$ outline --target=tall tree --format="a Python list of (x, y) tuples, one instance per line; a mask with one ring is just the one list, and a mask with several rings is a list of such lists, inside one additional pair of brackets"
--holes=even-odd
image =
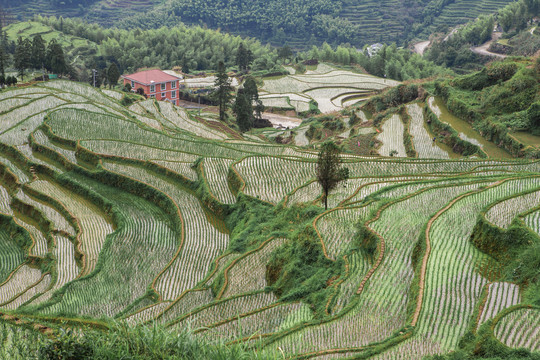
[(59, 74), (63, 74), (67, 72), (67, 63), (66, 63), (63, 50), (61, 46), (57, 41), (53, 39), (49, 42), (47, 50), (47, 63), (46, 65), (47, 69), (53, 73)]
[(32, 43), (31, 54), (31, 58), (32, 66), (36, 69), (44, 68), (46, 56), (46, 46), (45, 42), (41, 36), (38, 34), (33, 37)]
[(25, 70), (31, 66), (31, 41), (27, 38), (23, 40), (20, 36), (17, 41), (14, 57), (15, 68), (17, 69), (18, 73), (22, 81), (24, 77)]
[(245, 132), (249, 130), (253, 127), (253, 109), (252, 104), (248, 96), (243, 88), (240, 88), (237, 93), (236, 100), (234, 105), (233, 110), (237, 118), (237, 123), (241, 131)]
[(245, 81), (243, 86), (245, 93), (249, 100), (251, 104), (255, 106), (255, 116), (257, 119), (261, 119), (264, 109), (264, 105), (263, 105), (261, 100), (259, 100), (258, 88), (255, 80), (252, 76), (248, 76)]
[(4, 48), (3, 44), (0, 44), (0, 86), (6, 85), (5, 84), (6, 77), (5, 74), (5, 70), (7, 59), (7, 55)]
[(338, 146), (332, 142), (326, 142), (321, 147), (321, 149), (318, 155), (317, 170), (317, 182), (321, 185), (323, 192), (323, 198), (326, 210), (328, 207), (328, 194), (334, 189), (335, 189), (340, 182), (348, 179), (349, 175), (349, 169), (345, 167), (341, 167), (341, 159), (339, 155), (340, 152)]
[(245, 48), (244, 44), (240, 43), (237, 51), (236, 58), (236, 64), (239, 68), (239, 70), (243, 71), (247, 71), (254, 59), (251, 50)]
[(215, 89), (212, 95), (218, 103), (219, 109), (219, 116), (221, 121), (225, 120), (226, 111), (233, 96), (231, 93), (233, 89), (231, 85), (231, 82), (226, 72), (224, 63), (221, 60), (218, 65), (218, 69), (214, 85)]
[(113, 85), (117, 84), (118, 80), (120, 77), (120, 72), (116, 64), (117, 63), (112, 62), (107, 71), (107, 79), (109, 83), (109, 87), (113, 86)]

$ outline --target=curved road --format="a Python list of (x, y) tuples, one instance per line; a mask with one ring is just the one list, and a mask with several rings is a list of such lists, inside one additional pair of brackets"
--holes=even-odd
[(495, 53), (488, 51), (488, 49), (492, 42), (496, 41), (501, 37), (502, 33), (498, 32), (494, 33), (493, 32), (492, 38), (491, 40), (477, 47), (471, 47), (470, 50), (477, 54), (495, 57), (501, 58), (505, 58), (508, 56), (501, 54)]

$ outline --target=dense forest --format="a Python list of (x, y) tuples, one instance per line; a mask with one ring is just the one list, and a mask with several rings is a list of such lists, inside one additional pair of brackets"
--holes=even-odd
[(229, 70), (246, 70), (246, 65), (242, 66), (236, 61), (240, 46), (250, 51), (252, 57), (248, 69), (258, 75), (284, 73), (283, 64), (292, 63), (301, 72), (305, 71), (304, 63), (316, 61), (325, 61), (356, 68), (378, 76), (401, 80), (414, 79), (451, 74), (449, 70), (395, 45), (385, 46), (370, 57), (366, 51), (350, 46), (333, 47), (326, 43), (319, 47), (314, 46), (308, 51), (295, 53), (287, 46), (276, 49), (250, 38), (244, 38), (198, 27), (187, 27), (182, 25), (171, 28), (163, 27), (158, 29), (144, 30), (136, 29), (128, 30), (104, 28), (96, 24), (88, 24), (79, 19), (47, 18), (36, 16), (33, 22), (24, 22), (7, 26), (5, 52), (11, 54), (14, 59), (19, 37), (32, 41), (36, 34), (40, 34), (45, 38), (60, 38), (70, 65), (66, 70), (72, 78), (82, 81), (89, 81), (91, 69), (96, 69), (103, 75), (99, 79), (106, 80), (106, 70), (112, 62), (117, 65), (121, 73), (132, 72), (144, 67), (154, 67), (169, 69), (178, 66), (185, 72), (193, 72), (216, 71), (218, 62), (222, 61)]
[(391, 0), (382, 3), (374, 0), (316, 0), (312, 1), (300, 0), (291, 1), (279, 0), (264, 1), (256, 0), (248, 2), (241, 0), (226, 1), (220, 0), (196, 1), (180, 0), (164, 1), (141, 0), (130, 2), (115, 0), (45, 0), (37, 2), (26, 0), (0, 0), (0, 6), (8, 9), (21, 20), (31, 18), (36, 14), (70, 17), (78, 17), (107, 26), (148, 29), (164, 26), (172, 27), (182, 23), (223, 30), (278, 45), (287, 45), (301, 50), (326, 42), (334, 46), (346, 43), (359, 47), (376, 42), (396, 42), (400, 45), (417, 38), (426, 38), (434, 31), (445, 31), (449, 28), (475, 18), (482, 14), (491, 14), (512, 0)]

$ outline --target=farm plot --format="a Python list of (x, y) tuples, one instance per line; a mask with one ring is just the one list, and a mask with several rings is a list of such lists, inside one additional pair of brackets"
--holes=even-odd
[(44, 111), (66, 103), (65, 101), (53, 96), (49, 96), (32, 101), (23, 106), (19, 107), (0, 115), (0, 134), (3, 134), (15, 127), (29, 118)]
[(336, 70), (324, 74), (302, 75), (289, 76), (296, 80), (310, 84), (312, 88), (319, 84), (332, 84), (346, 86), (350, 86), (355, 88), (379, 90), (391, 86), (395, 86), (399, 85), (399, 82), (394, 80), (379, 78), (371, 75), (361, 74), (340, 70)]
[(5, 227), (1, 227), (0, 230), (0, 282), (4, 282), (13, 271), (26, 260), (26, 255), (23, 250)]
[(265, 309), (243, 317), (233, 317), (229, 321), (209, 329), (202, 333), (206, 337), (215, 341), (217, 339), (228, 340), (249, 338), (261, 334), (265, 334), (289, 328), (303, 321), (310, 319), (309, 308), (305, 305), (301, 303), (293, 303), (291, 304), (277, 304), (274, 306), (270, 306)]
[(148, 116), (146, 116), (150, 113), (145, 110), (139, 103), (135, 103), (129, 107), (129, 109), (136, 118), (138, 120), (142, 123), (150, 127), (158, 130), (162, 130), (163, 128), (162, 124), (153, 118)]
[(520, 303), (521, 301), (521, 297), (519, 291), (520, 290), (518, 285), (506, 282), (495, 282), (487, 285), (488, 296), (485, 303), (477, 325), (478, 327), (488, 320), (494, 318), (498, 313), (504, 309)]
[(342, 106), (341, 101), (337, 104), (333, 101), (335, 98), (339, 98), (343, 96), (358, 95), (365, 94), (365, 91), (356, 88), (336, 87), (322, 87), (305, 91), (304, 93), (309, 96), (316, 101), (321, 112), (326, 113), (341, 110)]
[(42, 274), (40, 270), (31, 267), (27, 265), (19, 266), (4, 283), (0, 284), (0, 306), (3, 306), (12, 301), (13, 301), (16, 296), (20, 295), (29, 289), (39, 284), (42, 279)]
[(523, 220), (527, 225), (530, 228), (538, 234), (540, 235), (540, 209), (536, 211), (531, 213), (525, 216)]
[(429, 355), (440, 354), (443, 352), (438, 344), (427, 339), (417, 336), (413, 336), (412, 338), (408, 339), (401, 343), (378, 355), (372, 357), (369, 359), (378, 360), (420, 360)]
[(37, 295), (45, 291), (50, 286), (51, 280), (51, 274), (45, 274), (40, 280), (39, 282), (30, 287), (22, 293), (14, 298), (4, 305), (2, 307), (6, 309), (12, 310), (16, 309), (22, 305), (30, 300)]
[[(431, 174), (435, 173), (439, 175), (457, 175), (477, 170), (488, 162), (479, 160), (457, 160), (459, 161), (446, 160), (404, 160), (378, 159), (376, 160), (350, 161), (345, 161), (345, 165), (349, 168), (351, 177), (374, 176), (382, 176), (386, 175), (390, 176)], [(497, 170), (510, 170), (511, 165), (504, 165), (497, 162), (498, 165), (494, 166)], [(480, 170), (491, 170), (491, 167), (485, 167)]]
[(227, 298), (239, 294), (252, 291), (262, 290), (267, 286), (266, 275), (266, 266), (273, 252), (287, 241), (281, 238), (279, 239), (274, 239), (265, 244), (262, 248), (248, 254), (234, 261), (229, 267), (224, 270), (225, 283), (218, 296), (221, 298)]
[(149, 321), (153, 319), (167, 307), (170, 305), (170, 302), (161, 302), (154, 305), (145, 308), (126, 318), (126, 322), (132, 326), (136, 325), (136, 324)]
[[(63, 138), (75, 140), (108, 140), (144, 144), (144, 146), (189, 153), (200, 156), (211, 157), (240, 158), (246, 154), (235, 147), (219, 144), (212, 141), (196, 140), (187, 134), (183, 135), (178, 133), (173, 136), (168, 135), (144, 128), (134, 121), (123, 118), (74, 110), (67, 109), (51, 113), (48, 122), (54, 133)], [(262, 146), (253, 144), (252, 151), (266, 149)], [(275, 146), (276, 150), (285, 151), (283, 147)]]
[(273, 293), (268, 293), (260, 292), (253, 294), (248, 294), (227, 299), (218, 302), (203, 306), (189, 313), (189, 316), (181, 318), (175, 324), (176, 329), (181, 329), (187, 326), (193, 329), (197, 329), (228, 320), (231, 321), (238, 318), (238, 317), (251, 312), (263, 310), (268, 307), (274, 305), (277, 299)]
[(91, 276), (83, 277), (81, 272), (80, 279), (68, 283), (63, 297), (45, 305), (47, 305), (42, 311), (48, 314), (57, 314), (62, 312), (83, 314), (95, 317), (116, 315), (145, 294), (153, 281), (172, 259), (180, 241), (180, 233), (172, 225), (173, 218), (159, 207), (141, 198), (115, 188), (107, 186), (81, 176), (71, 175), (75, 181), (99, 194), (112, 203), (121, 221), (115, 232), (107, 236), (107, 244), (100, 253), (100, 266)]
[(19, 152), (21, 154), (29, 160), (34, 163), (40, 164), (56, 172), (61, 173), (63, 170), (45, 156), (41, 154), (37, 153), (36, 157), (33, 150), (28, 143), (24, 143), (26, 144), (16, 146), (16, 148)]
[(13, 110), (14, 108), (22, 106), (30, 102), (30, 99), (19, 97), (11, 97), (13, 98), (9, 98), (2, 100), (0, 100), (0, 114), (3, 114)]
[(80, 273), (80, 269), (76, 262), (75, 246), (70, 240), (62, 236), (55, 236), (55, 240), (56, 244), (53, 250), (53, 254), (56, 260), (56, 265), (57, 277), (56, 282), (50, 290), (32, 302), (35, 304), (49, 300), (55, 291), (59, 289), (69, 282), (77, 278)]
[(357, 229), (357, 224), (365, 222), (373, 209), (370, 205), (365, 207), (339, 209), (326, 213), (316, 221), (315, 225), (318, 232), (320, 234), (323, 246), (329, 258), (336, 260), (339, 255), (341, 255), (351, 248)]
[(233, 163), (233, 160), (214, 158), (205, 158), (203, 164), (204, 172), (204, 176), (212, 194), (222, 203), (229, 204), (236, 202), (236, 198), (232, 193), (228, 185), (227, 177), (230, 165)]
[(11, 205), (11, 197), (6, 188), (4, 188), (0, 183), (0, 213), (4, 215), (12, 215), (13, 212), (10, 205)]
[(506, 345), (513, 348), (525, 348), (531, 351), (540, 351), (540, 338), (539, 334), (540, 330), (538, 326), (540, 322), (540, 311), (537, 309), (528, 309), (524, 308), (516, 310), (505, 316), (497, 323), (494, 333), (497, 339)]
[(352, 251), (351, 253), (343, 257), (346, 264), (347, 273), (343, 274), (343, 278), (338, 279), (338, 282), (336, 283), (334, 296), (336, 300), (330, 299), (327, 305), (327, 312), (332, 315), (338, 314), (355, 299), (356, 291), (357, 293), (359, 279), (363, 278), (369, 270), (372, 264), (370, 262), (363, 254), (358, 251)]
[(379, 154), (383, 156), (390, 156), (391, 153), (396, 152), (398, 153), (392, 156), (403, 157), (407, 156), (404, 144), (403, 136), (404, 130), (404, 126), (401, 120), (399, 115), (395, 114), (388, 119), (387, 119), (381, 127), (382, 131), (376, 138), (383, 143), (378, 150)]
[(122, 112), (126, 110), (120, 105), (116, 102), (112, 100), (97, 89), (87, 84), (84, 84), (71, 81), (61, 80), (54, 81), (50, 81), (40, 84), (39, 86), (47, 89), (51, 89), (58, 90), (75, 94), (80, 95), (96, 103), (100, 103), (117, 110)]
[(77, 165), (77, 161), (74, 150), (70, 150), (57, 145), (53, 144), (47, 136), (40, 130), (36, 130), (31, 136), (36, 143), (44, 146), (54, 151), (62, 156), (70, 162)]
[(174, 302), (165, 309), (163, 311), (156, 320), (160, 323), (166, 323), (189, 313), (203, 304), (210, 304), (214, 299), (211, 289), (192, 289), (194, 290), (189, 290), (180, 295)]
[(102, 92), (106, 95), (114, 99), (115, 100), (120, 101), (123, 97), (124, 96), (121, 92), (105, 89), (101, 89)]
[(156, 188), (170, 197), (175, 203), (182, 217), (184, 229), (184, 235), (177, 253), (166, 268), (162, 271), (155, 281), (155, 288), (164, 300), (173, 300), (183, 292), (193, 287), (204, 278), (211, 266), (213, 260), (226, 249), (229, 239), (228, 234), (222, 233), (209, 222), (197, 198), (185, 190), (180, 188), (172, 182), (153, 175), (141, 168), (108, 162), (103, 165), (109, 170), (135, 179)]
[(83, 262), (81, 272), (81, 276), (90, 274), (95, 268), (101, 250), (105, 242), (107, 235), (113, 232), (113, 227), (107, 215), (102, 212), (99, 208), (82, 197), (71, 192), (55, 183), (42, 180), (32, 182), (29, 186), (33, 189), (46, 194), (56, 199), (61, 203), (77, 218), (80, 230), (78, 237), (79, 244), (78, 249), (83, 255)]
[(29, 255), (39, 257), (43, 257), (47, 254), (48, 250), (47, 240), (44, 235), (37, 227), (38, 225), (31, 219), (25, 216), (20, 218), (20, 213), (13, 217), (15, 223), (26, 230), (30, 234), (33, 243), (29, 250)]
[[(271, 345), (273, 347), (279, 346), (288, 354), (298, 352), (302, 353), (317, 350), (327, 350), (341, 348), (358, 347), (387, 338), (395, 331), (405, 325), (409, 287), (413, 276), (411, 254), (423, 226), (435, 208), (457, 195), (468, 186), (428, 190), (409, 198), (395, 203), (385, 209), (377, 220), (368, 225), (384, 239), (384, 255), (372, 277), (365, 285), (361, 285), (362, 277), (357, 278), (356, 288), (362, 289), (357, 303), (344, 314), (332, 321), (316, 326), (310, 326), (288, 336)], [(481, 185), (468, 185), (472, 187)], [(429, 208), (424, 204), (430, 204)]]
[(516, 197), (514, 197), (496, 204), (489, 209), (486, 214), (486, 219), (495, 225), (505, 229), (509, 227), (513, 219), (521, 213), (540, 205), (540, 191), (536, 191), (531, 193)]
[(24, 171), (7, 158), (1, 155), (0, 156), (0, 163), (7, 166), (7, 167), (17, 178), (19, 182), (23, 184), (28, 182), (29, 181), (30, 181), (29, 177), (25, 171)]
[(53, 223), (53, 229), (55, 230), (64, 232), (72, 236), (76, 235), (75, 231), (71, 224), (67, 221), (65, 217), (52, 207), (42, 202), (35, 200), (29, 196), (23, 191), (19, 190), (15, 195), (15, 197), (23, 202), (28, 204), (38, 209), (44, 213), (47, 218)]
[(249, 195), (269, 202), (277, 204), (285, 195), (306, 182), (315, 177), (315, 163), (286, 159), (266, 157), (249, 157), (233, 165), (240, 175), (246, 184), (244, 192)]
[[(264, 96), (261, 100), (264, 106), (268, 108), (275, 108), (290, 109), (292, 106), (289, 102), (287, 97), (281, 96)], [(309, 106), (308, 104), (308, 108), (309, 110)]]
[[(174, 167), (174, 163), (180, 161), (184, 163), (192, 164), (198, 157), (195, 155), (178, 151), (158, 148), (137, 143), (133, 143), (121, 141), (107, 140), (86, 140), (79, 143), (90, 151), (107, 156), (113, 156), (117, 157), (153, 161), (155, 162), (160, 161), (169, 164)], [(182, 165), (175, 167), (183, 173), (191, 173)]]
[[(259, 98), (261, 101), (262, 99), (264, 106), (289, 108), (291, 106), (295, 108), (297, 112), (301, 112), (309, 110), (309, 105), (310, 97), (302, 94), (290, 93), (286, 93), (284, 94), (280, 94), (277, 98), (275, 94), (263, 95), (262, 94)], [(284, 99), (285, 103), (282, 102), (277, 105), (273, 105), (271, 102), (274, 101), (279, 101), (275, 99)], [(267, 105), (266, 104), (267, 99), (271, 104)]]
[(225, 139), (228, 137), (220, 133), (205, 126), (205, 125), (190, 119), (186, 111), (168, 102), (161, 102), (159, 106), (161, 114), (175, 127), (194, 134), (198, 136), (210, 139)]
[[(373, 91), (383, 89), (390, 86), (395, 86), (400, 84), (396, 81), (378, 78), (372, 76), (345, 71), (336, 71), (338, 70), (320, 74), (290, 75), (274, 79), (265, 79), (262, 89), (265, 93), (262, 97), (263, 103), (267, 106), (286, 108), (293, 106), (298, 111), (306, 111), (309, 107), (308, 103), (310, 98), (317, 102), (320, 110), (324, 113), (340, 110), (345, 106), (360, 101), (359, 96), (368, 95)], [(303, 97), (309, 96), (307, 100)]]
[(537, 179), (528, 179), (508, 181), (484, 191), (464, 197), (438, 216), (429, 230), (430, 251), (426, 269), (424, 297), (426, 301), (422, 304), (418, 325), (418, 333), (440, 343), (441, 349), (450, 350), (455, 349), (458, 341), (466, 331), (476, 304), (481, 294), (483, 286), (487, 284), (487, 279), (478, 274), (476, 267), (486, 256), (478, 250), (468, 241), (476, 222), (476, 214), (489, 203), (513, 193), (522, 191), (534, 187)]
[(422, 110), (418, 104), (407, 105), (407, 111), (411, 119), (410, 128), (410, 132), (413, 138), (412, 141), (419, 158), (436, 158), (445, 159), (449, 158), (449, 154), (438, 146), (431, 138), (424, 126), (424, 118)]

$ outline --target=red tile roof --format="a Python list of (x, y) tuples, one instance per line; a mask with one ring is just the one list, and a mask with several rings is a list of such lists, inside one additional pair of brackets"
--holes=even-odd
[(179, 78), (168, 74), (160, 70), (149, 70), (147, 71), (143, 71), (136, 73), (128, 75), (124, 75), (123, 77), (130, 80), (146, 85), (150, 85), (153, 83), (159, 83), (168, 82), (172, 81), (179, 80)]

